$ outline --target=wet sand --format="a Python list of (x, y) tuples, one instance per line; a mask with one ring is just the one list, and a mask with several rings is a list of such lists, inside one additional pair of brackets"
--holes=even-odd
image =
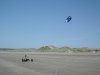
[[(40, 53), (42, 52), (34, 53), (27, 52), (25, 53), (20, 53), (16, 52), (18, 53), (10, 52), (12, 53), (8, 52), (0, 52), (0, 75), (100, 75), (100, 53)], [(26, 54), (30, 57), (28, 58), (33, 58), (34, 61), (32, 62), (21, 62), (22, 57), (25, 55)]]

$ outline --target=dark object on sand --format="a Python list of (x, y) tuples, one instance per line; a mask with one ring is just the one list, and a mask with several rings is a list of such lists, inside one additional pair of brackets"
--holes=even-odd
[(22, 58), (22, 62), (29, 62), (29, 61), (33, 62), (33, 59), (28, 59), (30, 58), (26, 55)]

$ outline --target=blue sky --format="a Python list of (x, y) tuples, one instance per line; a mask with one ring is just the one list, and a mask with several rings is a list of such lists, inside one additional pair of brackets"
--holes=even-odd
[[(40, 47), (46, 45), (53, 45), (61, 47), (61, 46), (78, 47), (83, 47), (100, 48), (100, 0), (0, 0), (0, 48), (35, 48)], [(72, 16), (72, 20), (68, 23), (64, 23), (66, 18), (69, 16)]]

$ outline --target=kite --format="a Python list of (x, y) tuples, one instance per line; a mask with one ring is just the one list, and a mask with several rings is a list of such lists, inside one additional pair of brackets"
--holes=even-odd
[(67, 22), (71, 21), (72, 17), (70, 16), (68, 16), (65, 20), (65, 22), (69, 23)]

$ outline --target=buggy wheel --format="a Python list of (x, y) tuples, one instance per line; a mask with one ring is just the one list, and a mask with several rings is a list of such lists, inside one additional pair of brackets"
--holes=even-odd
[(33, 59), (31, 59), (31, 62), (33, 62)]

